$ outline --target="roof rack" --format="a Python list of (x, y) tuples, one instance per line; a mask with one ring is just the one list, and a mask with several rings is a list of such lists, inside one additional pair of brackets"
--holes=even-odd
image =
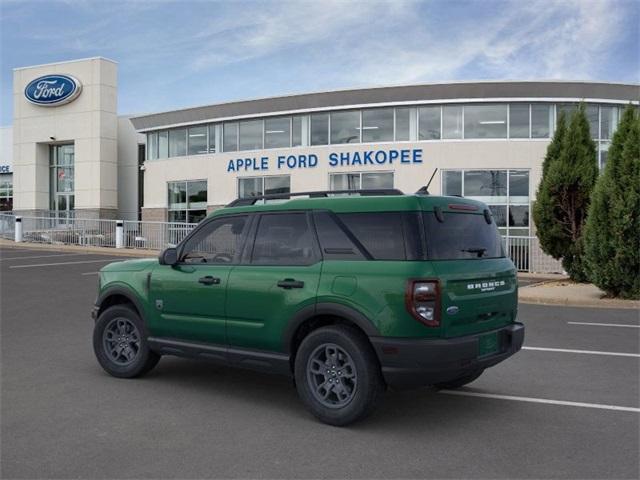
[(310, 198), (320, 198), (338, 194), (356, 194), (362, 196), (385, 196), (404, 195), (403, 192), (397, 189), (364, 189), (362, 190), (337, 190), (315, 191), (291, 193), (284, 193), (270, 194), (236, 199), (225, 206), (228, 207), (233, 207), (254, 205), (258, 200), (284, 200), (291, 199), (291, 197), (306, 196)]

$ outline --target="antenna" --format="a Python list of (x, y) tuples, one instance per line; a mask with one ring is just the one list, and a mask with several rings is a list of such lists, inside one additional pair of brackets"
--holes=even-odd
[(416, 193), (419, 194), (425, 195), (429, 195), (429, 193), (428, 189), (430, 185), (433, 180), (438, 169), (439, 168), (435, 168), (433, 173), (430, 178), (426, 186), (421, 187)]

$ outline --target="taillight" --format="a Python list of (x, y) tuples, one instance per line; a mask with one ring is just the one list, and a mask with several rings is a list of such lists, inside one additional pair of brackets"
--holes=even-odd
[(425, 325), (431, 327), (436, 327), (440, 325), (440, 315), (439, 308), (440, 304), (439, 293), (439, 285), (437, 281), (433, 280), (408, 280), (405, 298), (406, 308), (413, 317)]

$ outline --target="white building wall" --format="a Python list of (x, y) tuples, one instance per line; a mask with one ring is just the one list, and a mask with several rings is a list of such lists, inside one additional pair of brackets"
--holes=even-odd
[[(14, 113), (13, 136), (14, 182), (15, 186), (14, 211), (31, 212), (49, 209), (49, 146), (56, 143), (75, 143), (75, 207), (78, 212), (84, 210), (89, 214), (105, 216), (114, 215), (118, 206), (117, 147), (117, 64), (101, 57), (81, 60), (15, 69), (13, 80)], [(75, 100), (63, 105), (45, 107), (32, 104), (25, 99), (24, 89), (31, 80), (49, 74), (67, 74), (77, 78), (82, 84), (82, 92)]]
[[(208, 180), (208, 205), (214, 207), (223, 205), (238, 197), (238, 182), (236, 178), (269, 175), (291, 175), (291, 192), (329, 189), (329, 177), (330, 173), (388, 171), (394, 171), (394, 187), (408, 193), (414, 192), (427, 183), (436, 167), (438, 171), (429, 189), (432, 194), (441, 194), (441, 170), (446, 169), (530, 169), (530, 194), (533, 198), (541, 176), (541, 165), (550, 139), (538, 140), (479, 140), (416, 142), (399, 142), (378, 144), (338, 145), (315, 147), (304, 147), (179, 157), (145, 162), (145, 179), (144, 210), (166, 209), (168, 205), (167, 182), (174, 181), (204, 179)], [(340, 166), (329, 166), (329, 153), (356, 152), (400, 149), (421, 150), (422, 163), (401, 164), (397, 159), (392, 165)], [(227, 172), (228, 161), (240, 158), (256, 158), (257, 162), (263, 156), (268, 156), (270, 169), (262, 171)], [(317, 154), (319, 164), (313, 168), (277, 168), (276, 160), (279, 155), (306, 155)]]

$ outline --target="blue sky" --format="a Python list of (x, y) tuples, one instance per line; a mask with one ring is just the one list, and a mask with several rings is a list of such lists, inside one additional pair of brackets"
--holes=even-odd
[(280, 1), (194, 1), (0, 0), (1, 125), (11, 124), (12, 112), (11, 84), (12, 68), (101, 55), (119, 62), (119, 113), (143, 113), (248, 98), (354, 87), (483, 79), (574, 79), (639, 82), (640, 1), (634, 0), (607, 1), (603, 0), (424, 1), (356, 2), (325, 0), (292, 2)]

